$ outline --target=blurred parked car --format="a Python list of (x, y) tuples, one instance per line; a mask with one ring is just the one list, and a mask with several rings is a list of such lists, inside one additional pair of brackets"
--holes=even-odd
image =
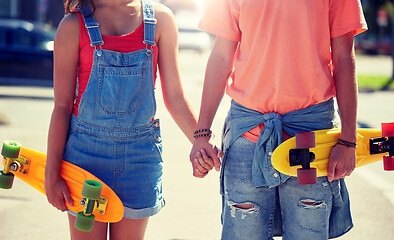
[(212, 40), (211, 36), (207, 33), (201, 30), (197, 27), (201, 14), (199, 11), (187, 10), (183, 10), (181, 11), (177, 11), (175, 14), (176, 21), (178, 26), (179, 34), (179, 50), (187, 49), (196, 51), (201, 53), (212, 48)]
[(50, 28), (48, 28), (43, 25), (21, 20), (13, 19), (0, 19), (0, 78), (5, 79), (30, 79), (53, 80), (53, 49), (55, 30)]
[(378, 39), (375, 35), (371, 34), (370, 34), (366, 36), (355, 37), (355, 49), (369, 55), (375, 55), (379, 54), (384, 55), (391, 55), (392, 51), (392, 42), (390, 36), (386, 36), (382, 39)]

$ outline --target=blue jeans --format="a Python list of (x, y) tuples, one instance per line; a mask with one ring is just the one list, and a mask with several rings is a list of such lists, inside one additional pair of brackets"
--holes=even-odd
[[(297, 178), (291, 177), (281, 185), (272, 188), (264, 187), (254, 187), (252, 181), (252, 167), (253, 155), (256, 144), (248, 140), (243, 137), (239, 137), (226, 152), (227, 157), (223, 165), (223, 182), (224, 186), (222, 220), (223, 226), (222, 239), (227, 240), (250, 240), (273, 239), (277, 232), (283, 231), (283, 239), (292, 240), (298, 239), (307, 240), (329, 239), (329, 219), (333, 206), (334, 198), (338, 197), (339, 191), (333, 190), (326, 177), (319, 177), (317, 184), (311, 185), (297, 185)], [(274, 229), (274, 220), (282, 222), (281, 229)], [(240, 208), (239, 204), (250, 204), (247, 209)]]

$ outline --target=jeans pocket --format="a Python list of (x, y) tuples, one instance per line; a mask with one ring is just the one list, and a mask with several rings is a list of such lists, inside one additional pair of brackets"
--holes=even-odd
[(344, 204), (343, 199), (341, 193), (341, 187), (340, 182), (339, 180), (335, 180), (331, 182), (329, 182), (333, 196), (333, 204), (335, 207), (339, 207), (343, 205)]

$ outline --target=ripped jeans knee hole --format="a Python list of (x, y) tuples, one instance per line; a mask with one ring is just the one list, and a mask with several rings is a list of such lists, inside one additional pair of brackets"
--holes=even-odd
[(236, 203), (231, 201), (227, 201), (227, 203), (230, 209), (231, 215), (232, 217), (236, 217), (236, 212), (242, 213), (241, 214), (241, 219), (245, 219), (247, 215), (253, 214), (258, 212), (260, 207), (250, 202), (240, 203)]

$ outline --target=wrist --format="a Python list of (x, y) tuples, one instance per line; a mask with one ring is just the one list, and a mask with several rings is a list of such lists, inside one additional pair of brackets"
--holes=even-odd
[(192, 136), (196, 139), (201, 138), (207, 138), (209, 140), (213, 135), (211, 130), (207, 128), (201, 128), (203, 129), (199, 129), (195, 131), (194, 132), (194, 136)]
[(351, 142), (357, 142), (357, 130), (356, 126), (346, 126), (342, 125), (341, 131), (340, 138), (341, 139)]
[(345, 147), (348, 148), (353, 148), (353, 149), (357, 148), (357, 142), (346, 141), (346, 140), (339, 138), (337, 144), (335, 145), (340, 145)]
[(51, 164), (47, 164), (46, 168), (45, 169), (45, 180), (54, 180), (62, 178), (60, 176), (60, 166), (59, 168), (57, 167), (53, 167), (49, 165)]
[(52, 184), (59, 181), (61, 179), (60, 174), (56, 175), (57, 174), (45, 174), (45, 182), (49, 184)]

